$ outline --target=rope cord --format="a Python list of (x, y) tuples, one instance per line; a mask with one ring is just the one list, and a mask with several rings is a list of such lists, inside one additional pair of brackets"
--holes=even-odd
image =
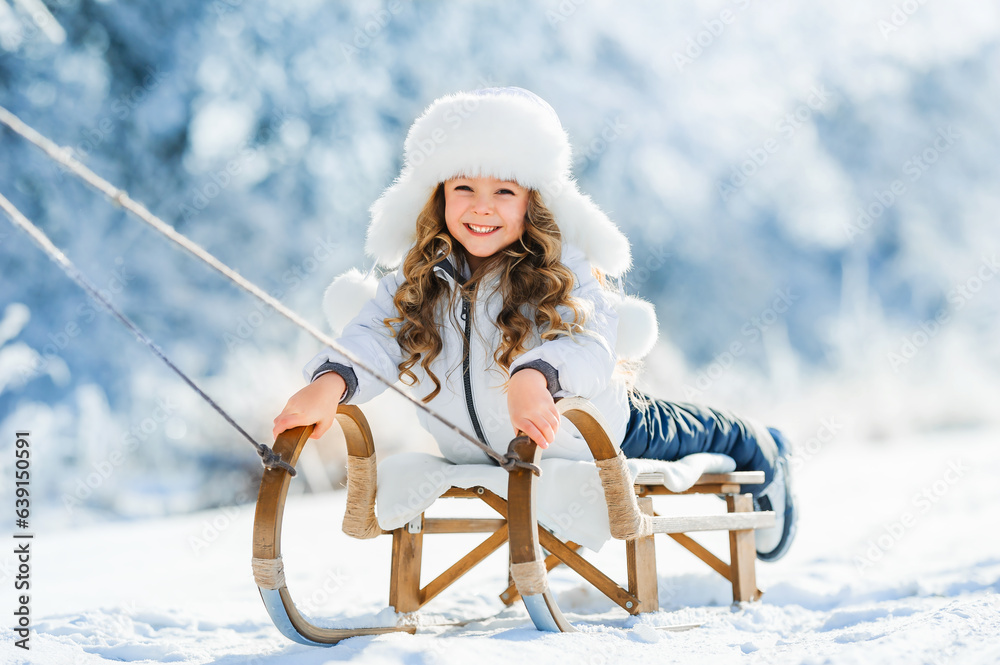
[[(538, 466), (507, 455), (502, 455), (445, 418), (396, 385), (394, 380), (390, 380), (371, 368), (353, 353), (344, 348), (280, 302), (243, 277), (131, 198), (125, 191), (110, 184), (73, 157), (70, 148), (61, 147), (26, 124), (4, 107), (0, 105), (0, 122), (39, 148), (51, 158), (69, 169), (72, 173), (169, 239), (261, 301), (274, 309), (291, 322), (308, 333), (321, 343), (334, 349), (356, 366), (366, 372), (442, 424), (480, 449), (499, 465), (508, 470), (515, 467), (527, 468), (540, 477), (541, 471)], [(50, 246), (58, 252), (57, 248), (49, 242)], [(204, 393), (195, 388), (206, 399)]]
[(158, 345), (103, 295), (50, 240), (44, 233), (21, 213), (4, 195), (0, 192), (0, 206), (16, 226), (22, 230), (75, 282), (93, 298), (100, 303), (188, 385), (233, 427), (255, 447), (265, 468), (282, 468), (294, 476), (296, 470), (269, 447), (256, 441), (223, 409), (165, 355)]

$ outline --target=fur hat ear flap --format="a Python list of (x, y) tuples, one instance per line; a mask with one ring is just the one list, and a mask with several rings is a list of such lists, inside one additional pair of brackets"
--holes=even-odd
[(323, 299), (323, 309), (330, 327), (335, 336), (339, 336), (347, 324), (359, 314), (364, 304), (376, 296), (379, 280), (373, 276), (366, 278), (357, 268), (352, 268), (345, 273), (335, 278), (325, 291)]
[(386, 189), (380, 197), (370, 206), (371, 222), (368, 228), (365, 248), (368, 255), (375, 257), (380, 264), (388, 268), (394, 268), (399, 265), (407, 251), (416, 241), (415, 219), (436, 189), (437, 182), (423, 185), (416, 182), (412, 169), (407, 168), (392, 186)]
[(560, 226), (564, 241), (577, 246), (582, 250), (594, 267), (611, 276), (624, 274), (631, 266), (631, 249), (627, 238), (590, 197), (580, 192), (574, 180), (568, 179), (541, 190), (543, 199)]
[(634, 296), (615, 296), (614, 308), (619, 316), (617, 330), (616, 353), (619, 357), (631, 360), (639, 360), (648, 354), (656, 343), (658, 336), (658, 326), (654, 306), (649, 302)]

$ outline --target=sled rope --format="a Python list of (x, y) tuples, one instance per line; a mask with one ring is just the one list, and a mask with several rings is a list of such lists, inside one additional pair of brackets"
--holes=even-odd
[(154, 341), (105, 297), (50, 240), (44, 233), (21, 213), (4, 195), (0, 192), (0, 206), (16, 226), (26, 233), (68, 276), (93, 298), (99, 302), (204, 400), (233, 427), (255, 447), (265, 468), (282, 468), (294, 476), (296, 471), (269, 447), (256, 441), (223, 409), (190, 378), (167, 357)]
[[(0, 120), (12, 130), (33, 144), (85, 182), (105, 195), (114, 203), (127, 210), (203, 262), (270, 307), (323, 344), (337, 351), (359, 368), (366, 372), (461, 437), (476, 446), (500, 466), (508, 470), (518, 467), (526, 468), (536, 475), (541, 476), (541, 470), (537, 465), (523, 461), (509, 454), (502, 455), (466, 432), (397, 386), (395, 380), (390, 380), (368, 366), (354, 354), (337, 343), (273, 297), (239, 274), (194, 242), (152, 213), (144, 206), (132, 200), (126, 192), (110, 184), (73, 157), (71, 149), (61, 147), (23, 122), (4, 107), (0, 105)], [(256, 446), (262, 445), (255, 442), (237, 427)], [(203, 392), (196, 389), (199, 394), (207, 399)]]

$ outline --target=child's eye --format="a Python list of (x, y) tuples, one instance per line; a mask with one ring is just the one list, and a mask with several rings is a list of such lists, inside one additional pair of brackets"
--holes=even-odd
[(454, 188), (456, 192), (457, 191), (472, 191), (471, 187), (467, 185), (459, 185)]
[(508, 194), (512, 195), (515, 193), (510, 189), (504, 188), (497, 191), (498, 194)]

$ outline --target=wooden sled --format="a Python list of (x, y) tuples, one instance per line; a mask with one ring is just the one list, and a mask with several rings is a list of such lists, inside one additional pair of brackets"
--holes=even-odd
[[(559, 564), (567, 565), (630, 614), (658, 611), (654, 534), (664, 532), (732, 583), (734, 602), (758, 600), (762, 592), (756, 587), (754, 529), (772, 526), (775, 518), (772, 512), (754, 512), (750, 494), (740, 494), (740, 486), (764, 482), (763, 471), (704, 475), (684, 494), (707, 493), (726, 496), (727, 514), (686, 517), (661, 517), (652, 512), (651, 496), (674, 493), (639, 476), (633, 484), (623, 459), (607, 436), (601, 414), (584, 398), (568, 398), (557, 401), (557, 409), (583, 433), (597, 464), (608, 505), (612, 536), (626, 541), (628, 577), (627, 588), (621, 586), (580, 555), (576, 544), (562, 541), (536, 522), (535, 509), (536, 476), (520, 467), (509, 474), (508, 501), (483, 487), (464, 489), (452, 487), (441, 498), (480, 499), (498, 514), (497, 518), (427, 518), (422, 514), (403, 527), (390, 531), (381, 530), (375, 518), (376, 471), (373, 439), (361, 409), (345, 404), (339, 408), (337, 418), (344, 431), (348, 450), (348, 498), (343, 530), (354, 538), (368, 538), (392, 534), (389, 604), (400, 614), (417, 611), (509, 540), (510, 586), (499, 595), (507, 606), (521, 599), (538, 630), (573, 632), (547, 585), (547, 572)], [(253, 541), (253, 571), (263, 602), (276, 627), (288, 638), (307, 645), (326, 646), (350, 637), (395, 632), (416, 632), (413, 626), (332, 629), (315, 626), (299, 613), (286, 587), (280, 551), (282, 515), (291, 477), (283, 469), (265, 469), (257, 500)], [(442, 533), (490, 533), (488, 537), (436, 578), (421, 587), (420, 578), (423, 535)], [(305, 427), (285, 431), (278, 438), (273, 449), (293, 467), (313, 428)], [(730, 564), (720, 559), (687, 535), (691, 531), (728, 530), (730, 543)], [(510, 450), (523, 460), (538, 463), (542, 450), (524, 436), (513, 440)]]

